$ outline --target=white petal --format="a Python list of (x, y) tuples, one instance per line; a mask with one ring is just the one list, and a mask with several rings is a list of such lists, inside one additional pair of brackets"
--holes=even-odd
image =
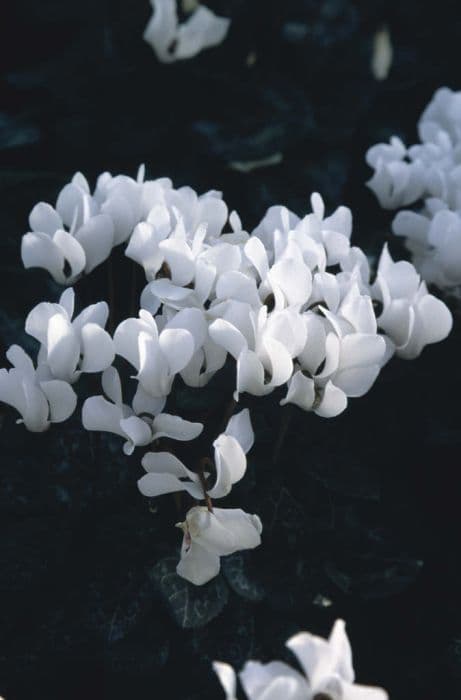
[[(340, 389), (349, 397), (358, 397), (362, 396), (368, 392), (374, 383), (380, 372), (381, 365), (371, 365), (363, 367), (354, 367), (339, 371), (334, 378), (334, 383), (336, 387)], [(385, 350), (385, 345), (383, 340), (383, 347)]]
[(72, 325), (74, 329), (79, 334), (84, 325), (89, 323), (96, 324), (102, 328), (104, 328), (108, 319), (109, 313), (109, 309), (106, 302), (98, 302), (87, 307), (73, 320)]
[(230, 24), (230, 20), (217, 16), (209, 9), (203, 5), (198, 5), (198, 7), (189, 19), (180, 26), (177, 35), (178, 44), (174, 52), (176, 58), (181, 59), (189, 58), (199, 53), (202, 49), (214, 46), (221, 43), (226, 35)]
[(244, 247), (245, 254), (257, 271), (261, 281), (265, 280), (269, 271), (268, 259), (266, 250), (262, 242), (259, 238), (252, 236), (247, 242)]
[(51, 274), (55, 281), (62, 284), (66, 283), (67, 279), (63, 272), (65, 259), (60, 249), (48, 235), (44, 233), (27, 233), (22, 237), (21, 248), (21, 256), (23, 264), (26, 269), (37, 267), (45, 269)]
[(233, 484), (237, 482), (244, 476), (247, 464), (245, 454), (240, 444), (236, 438), (222, 433), (213, 443), (215, 459), (216, 473), (216, 481), (214, 485), (208, 492), (211, 498), (220, 498), (226, 496), (231, 490)]
[(196, 308), (185, 308), (177, 312), (174, 316), (167, 324), (165, 329), (183, 329), (189, 332), (194, 337), (194, 349), (195, 351), (202, 347), (208, 335), (208, 326), (206, 321), (204, 312), (200, 309)]
[(24, 394), (25, 410), (23, 414), (23, 421), (27, 429), (33, 432), (41, 432), (47, 429), (49, 425), (48, 419), (49, 417), (49, 405), (47, 400), (43, 391), (29, 380), (26, 377), (22, 382), (22, 386)]
[(137, 222), (132, 207), (127, 199), (123, 196), (110, 196), (104, 203), (101, 208), (101, 213), (107, 215), (112, 221), (114, 229), (113, 240), (114, 247), (127, 240), (132, 233)]
[(162, 412), (165, 407), (167, 396), (153, 397), (146, 392), (142, 385), (138, 383), (137, 389), (133, 398), (132, 405), (133, 409), (137, 415), (144, 414), (148, 414), (154, 416)]
[(114, 227), (110, 217), (104, 214), (95, 216), (90, 219), (78, 229), (75, 235), (75, 239), (80, 243), (85, 252), (86, 261), (85, 268), (85, 274), (89, 273), (108, 258), (111, 252), (114, 242)]
[(341, 341), (341, 352), (339, 368), (343, 369), (368, 365), (380, 365), (383, 359), (385, 350), (385, 343), (381, 336), (375, 334), (353, 333), (344, 337)]
[(65, 311), (70, 321), (74, 313), (75, 303), (75, 293), (73, 288), (69, 287), (63, 291), (59, 299), (59, 304)]
[(193, 280), (195, 272), (195, 266), (193, 257), (189, 246), (186, 241), (170, 238), (159, 243), (159, 247), (162, 252), (171, 272), (171, 279), (172, 283), (181, 286), (187, 286)]
[(215, 661), (212, 665), (213, 669), (217, 675), (226, 695), (226, 700), (236, 700), (236, 675), (234, 669), (229, 664)]
[(85, 429), (91, 431), (95, 431), (110, 432), (125, 437), (125, 434), (120, 426), (120, 422), (123, 417), (123, 411), (121, 406), (117, 406), (108, 401), (102, 396), (94, 396), (86, 399), (82, 408), (82, 423)]
[(202, 547), (195, 541), (186, 546), (182, 546), (181, 558), (176, 569), (178, 575), (195, 585), (202, 585), (206, 583), (216, 576), (217, 576), (220, 570), (220, 559), (218, 555), (207, 550)]
[(310, 270), (303, 262), (292, 259), (283, 259), (276, 263), (270, 270), (269, 277), (271, 284), (281, 289), (290, 305), (303, 304), (307, 302), (312, 290), (312, 276)]
[(307, 411), (312, 409), (315, 399), (315, 386), (314, 382), (311, 378), (307, 377), (300, 371), (296, 371), (289, 383), (286, 397), (281, 400), (280, 404), (283, 405), (290, 403), (294, 404)]
[(54, 235), (53, 240), (54, 242), (60, 250), (63, 256), (68, 263), (71, 269), (70, 273), (67, 278), (67, 281), (73, 280), (81, 274), (85, 268), (86, 260), (85, 253), (83, 248), (77, 240), (70, 234), (62, 230), (58, 230)]
[(433, 296), (428, 294), (421, 299), (418, 304), (418, 311), (423, 319), (425, 332), (424, 337), (425, 343), (434, 343), (439, 342), (447, 337), (452, 329), (453, 319), (450, 311), (446, 305), (440, 300)]
[(57, 314), (62, 313), (62, 309), (60, 305), (47, 302), (41, 302), (34, 307), (29, 313), (26, 319), (25, 326), (25, 331), (41, 343), (41, 344), (46, 345), (47, 341), (48, 327), (51, 318)]
[(210, 336), (215, 343), (223, 348), (236, 359), (240, 356), (240, 355), (247, 347), (247, 341), (241, 332), (231, 323), (223, 319), (217, 319), (209, 326), (209, 332)]
[(152, 430), (146, 422), (136, 416), (130, 416), (121, 420), (120, 421), (120, 426), (125, 436), (128, 436), (128, 441), (124, 444), (123, 449), (124, 453), (128, 455), (132, 454), (134, 447), (149, 444), (152, 440)]
[(83, 213), (83, 204), (85, 193), (77, 184), (69, 183), (60, 191), (56, 204), (56, 209), (58, 213), (67, 227), (70, 228), (74, 220), (76, 213), (81, 220)]
[(29, 224), (32, 230), (36, 232), (41, 232), (51, 236), (54, 234), (57, 229), (61, 229), (63, 227), (63, 223), (61, 217), (52, 206), (44, 202), (40, 202), (34, 206), (29, 217)]
[(248, 303), (254, 308), (258, 308), (261, 304), (254, 279), (250, 278), (242, 272), (236, 270), (232, 270), (222, 274), (219, 278), (216, 285), (216, 299), (230, 299), (243, 302)]
[(237, 358), (237, 394), (247, 392), (256, 396), (260, 396), (269, 392), (272, 388), (266, 389), (264, 382), (264, 368), (260, 360), (254, 351), (244, 349)]
[(179, 480), (176, 476), (166, 473), (147, 473), (137, 481), (138, 488), (142, 495), (151, 498), (166, 494), (188, 490), (189, 485)]
[(159, 340), (159, 344), (162, 352), (167, 360), (170, 373), (175, 374), (181, 371), (189, 362), (194, 352), (195, 348), (194, 338), (189, 331), (179, 328), (167, 328), (160, 333)]
[(325, 386), (322, 398), (318, 407), (314, 409), (316, 414), (322, 417), (329, 418), (337, 416), (344, 411), (347, 406), (347, 398), (344, 392), (329, 381)]
[(75, 409), (77, 404), (77, 397), (71, 386), (66, 382), (59, 380), (52, 380), (40, 382), (40, 386), (48, 401), (49, 405), (49, 419), (53, 422), (61, 422), (66, 420), (71, 416)]
[(83, 326), (81, 333), (82, 344), (81, 351), (82, 359), (80, 365), (80, 370), (84, 372), (101, 372), (111, 365), (115, 356), (114, 345), (111, 336), (97, 324), (93, 323), (88, 323)]
[(174, 415), (163, 413), (155, 417), (153, 421), (154, 440), (163, 437), (169, 437), (175, 440), (182, 441), (187, 441), (195, 439), (203, 430), (203, 424), (191, 422)]
[(104, 393), (113, 403), (120, 407), (122, 404), (122, 393), (121, 382), (119, 374), (115, 367), (108, 367), (102, 374), (101, 382)]
[(254, 661), (248, 661), (244, 666), (239, 676), (246, 695), (252, 700), (292, 700), (304, 700), (310, 697), (310, 690), (304, 678), (299, 673), (283, 662), (276, 661), (265, 664)]
[(260, 544), (261, 540), (260, 534), (262, 530), (262, 526), (258, 516), (248, 514), (240, 509), (223, 509), (215, 508), (211, 514), (205, 507), (194, 507), (188, 513), (186, 517), (192, 539), (206, 549), (220, 555), (226, 555), (241, 550), (254, 548)]
[(75, 332), (70, 323), (61, 313), (57, 313), (49, 319), (47, 335), (47, 361), (52, 373), (55, 378), (65, 380), (73, 380), (75, 372), (80, 355), (80, 345)]
[(254, 443), (254, 433), (251, 422), (249, 410), (248, 409), (244, 409), (231, 417), (224, 431), (226, 435), (234, 437), (240, 444), (245, 454), (247, 454), (251, 449)]

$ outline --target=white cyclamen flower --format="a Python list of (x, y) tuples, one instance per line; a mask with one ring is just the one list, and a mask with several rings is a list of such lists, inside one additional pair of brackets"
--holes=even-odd
[(181, 554), (181, 559), (177, 567), (177, 574), (196, 585), (202, 585), (216, 576), (220, 569), (220, 557), (242, 550), (256, 548), (261, 542), (262, 525), (258, 516), (249, 514), (240, 509), (226, 509), (214, 508), (211, 513), (206, 507), (196, 506), (188, 511), (185, 522), (177, 524), (184, 532)]
[(111, 364), (115, 355), (112, 339), (104, 329), (108, 316), (108, 307), (105, 301), (88, 306), (73, 320), (75, 295), (72, 288), (65, 290), (61, 296), (58, 304), (46, 302), (39, 303), (29, 314), (26, 320), (25, 331), (41, 343), (37, 364), (47, 364), (53, 377), (71, 382), (76, 381), (82, 372), (101, 372)]
[(34, 368), (33, 362), (23, 349), (16, 345), (12, 345), (6, 353), (8, 359), (13, 366), (11, 370), (0, 369), (0, 400), (16, 409), (22, 417), (17, 422), (23, 422), (28, 430), (35, 432), (41, 432), (47, 429), (52, 422), (61, 422), (67, 419), (75, 410), (77, 399), (76, 394), (67, 382), (51, 378), (46, 367)]
[[(381, 688), (358, 685), (354, 683), (355, 676), (352, 664), (352, 652), (343, 621), (337, 619), (328, 640), (303, 631), (289, 639), (286, 645), (296, 656), (305, 676), (283, 662), (275, 661), (265, 664), (255, 661), (248, 661), (239, 675), (248, 700), (318, 700), (387, 700), (388, 694)], [(236, 678), (231, 666), (217, 662), (213, 666), (225, 691), (227, 700), (235, 700)]]
[[(233, 484), (243, 478), (246, 470), (246, 453), (250, 450), (254, 440), (254, 435), (251, 424), (248, 409), (245, 409), (230, 419), (224, 432), (213, 442), (216, 476), (214, 485), (206, 490), (210, 498), (220, 498), (229, 494)], [(142, 458), (142, 464), (147, 473), (138, 482), (139, 489), (144, 496), (153, 497), (163, 494), (185, 490), (195, 499), (200, 500), (204, 498), (204, 493), (200, 478), (198, 474), (188, 469), (179, 459), (169, 452), (149, 452)], [(204, 479), (210, 474), (203, 474)]]
[[(136, 378), (147, 394), (157, 398), (166, 397), (170, 392), (175, 375), (186, 367), (204, 339), (203, 326), (204, 322), (201, 313), (198, 309), (185, 309), (179, 313), (159, 332), (156, 320), (149, 311), (141, 309), (138, 318), (131, 318), (124, 321), (117, 327), (114, 337), (115, 352), (126, 359), (138, 371)], [(187, 327), (181, 328), (181, 318)]]
[(196, 55), (204, 49), (220, 44), (224, 39), (228, 31), (230, 23), (229, 19), (216, 16), (213, 12), (203, 5), (199, 4), (188, 19), (180, 25), (178, 21), (176, 0), (151, 0), (154, 13), (145, 29), (144, 36), (145, 41), (151, 45), (160, 61), (165, 62), (171, 62), (181, 59), (187, 59)]
[[(203, 430), (203, 424), (187, 421), (177, 416), (161, 413), (165, 403), (165, 399), (153, 399), (144, 396), (141, 404), (143, 413), (150, 413), (150, 416), (139, 417), (133, 408), (123, 403), (120, 376), (114, 367), (110, 367), (102, 374), (102, 384), (104, 392), (108, 399), (101, 395), (87, 398), (82, 409), (82, 420), (84, 428), (91, 431), (109, 432), (122, 436), (126, 441), (123, 447), (125, 454), (130, 455), (137, 446), (145, 446), (162, 437), (167, 437), (175, 440), (188, 441), (197, 437)], [(138, 410), (135, 397), (133, 405)]]
[(275, 311), (269, 314), (266, 306), (261, 306), (257, 312), (248, 303), (231, 301), (221, 316), (210, 325), (209, 331), (212, 339), (235, 358), (237, 366), (237, 385), (234, 397), (238, 398), (239, 393), (247, 392), (257, 396), (266, 395), (289, 380), (293, 371), (293, 358), (303, 349), (306, 339), (306, 331), (302, 318), (296, 309), (288, 308), (281, 311)]
[(90, 272), (108, 257), (114, 244), (114, 222), (108, 214), (99, 212), (99, 207), (91, 196), (88, 183), (82, 173), (77, 173), (69, 184), (64, 187), (57, 199), (56, 208), (44, 202), (37, 204), (31, 212), (29, 220), (31, 231), (23, 236), (21, 250), (22, 261), (26, 268), (39, 267), (48, 270), (56, 282), (63, 284), (72, 284), (81, 274)]
[(425, 345), (441, 341), (447, 337), (452, 327), (452, 316), (447, 306), (440, 300), (430, 294), (412, 264), (406, 261), (393, 262), (385, 244), (379, 261), (377, 277), (373, 289), (374, 297), (382, 303), (383, 309), (378, 319), (378, 325), (387, 335), (397, 355), (407, 359), (413, 359), (420, 354)]

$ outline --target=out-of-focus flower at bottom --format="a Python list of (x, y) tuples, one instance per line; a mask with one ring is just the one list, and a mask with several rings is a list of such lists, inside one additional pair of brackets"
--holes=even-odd
[[(352, 653), (343, 620), (336, 620), (328, 640), (305, 632), (300, 632), (289, 639), (286, 645), (295, 655), (305, 675), (283, 662), (275, 661), (265, 664), (255, 661), (248, 661), (240, 672), (239, 677), (248, 700), (325, 700), (385, 700), (389, 697), (382, 688), (354, 684), (355, 675), (352, 664)], [(220, 662), (214, 662), (213, 667), (226, 694), (226, 700), (236, 700), (236, 674), (230, 665)]]

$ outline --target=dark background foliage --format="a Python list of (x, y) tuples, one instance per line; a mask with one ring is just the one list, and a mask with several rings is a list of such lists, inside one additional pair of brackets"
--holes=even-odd
[[(393, 699), (456, 697), (461, 693), (460, 518), (460, 316), (447, 342), (427, 349), (416, 362), (392, 361), (367, 397), (351, 401), (347, 412), (331, 422), (268, 402), (252, 402), (258, 442), (250, 457), (247, 477), (233, 495), (236, 503), (261, 514), (265, 528), (262, 548), (223, 560), (223, 575), (202, 589), (191, 588), (173, 574), (180, 537), (171, 524), (178, 518), (173, 498), (164, 497), (151, 504), (136, 491), (140, 460), (123, 458), (118, 440), (83, 433), (76, 418), (41, 435), (28, 434), (8, 410), (0, 416), (0, 692), (9, 700), (36, 698), (168, 698), (195, 700), (221, 697), (209, 660), (228, 660), (238, 667), (247, 659), (289, 658), (282, 643), (300, 628), (326, 634), (336, 616), (346, 618), (360, 681), (385, 685)], [(218, 187), (250, 228), (271, 204), (284, 203), (299, 213), (307, 212), (310, 191), (321, 191), (330, 209), (343, 202), (354, 209), (355, 240), (375, 254), (388, 236), (391, 213), (383, 212), (363, 184), (369, 175), (363, 159), (366, 147), (394, 133), (414, 141), (417, 116), (439, 85), (460, 89), (461, 12), (457, 1), (421, 2), (414, 0), (223, 0), (208, 4), (234, 21), (225, 43), (189, 61), (163, 66), (140, 37), (151, 12), (147, 0), (40, 0), (16, 0), (3, 6), (0, 30), (0, 220), (1, 352), (18, 340), (32, 347), (22, 331), (25, 314), (38, 300), (56, 299), (59, 291), (44, 272), (22, 270), (19, 248), (31, 207), (42, 198), (51, 202), (74, 171), (81, 170), (92, 180), (103, 170), (133, 174), (143, 161), (150, 177), (169, 176), (200, 191)], [(221, 379), (199, 394), (178, 388), (178, 410), (185, 415), (218, 415), (224, 408)], [(379, 84), (370, 73), (372, 36), (383, 23), (389, 25), (395, 56), (389, 79)], [(261, 158), (283, 152), (282, 163), (245, 174), (228, 167), (230, 162)], [(104, 265), (80, 290), (85, 302), (107, 297)], [(116, 301), (121, 310), (127, 302), (130, 267), (118, 254)], [(286, 436), (279, 454), (273, 447), (283, 431)]]

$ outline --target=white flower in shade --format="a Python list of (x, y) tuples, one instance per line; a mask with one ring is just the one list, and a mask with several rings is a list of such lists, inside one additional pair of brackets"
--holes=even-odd
[[(198, 350), (197, 343), (203, 335), (197, 326), (197, 333), (181, 327), (181, 317), (178, 313), (159, 333), (156, 321), (148, 311), (140, 310), (138, 319), (132, 318), (123, 321), (117, 328), (114, 335), (114, 342), (116, 353), (126, 359), (138, 372), (136, 378), (147, 394), (153, 397), (164, 397), (169, 394), (175, 375), (183, 370), (187, 366), (194, 354)], [(196, 313), (201, 316), (200, 311), (195, 309), (185, 309), (182, 313), (185, 322), (190, 321), (190, 316)], [(196, 318), (198, 325), (200, 320)]]
[(114, 244), (114, 224), (112, 218), (105, 213), (100, 213), (99, 208), (91, 196), (87, 181), (81, 173), (77, 173), (69, 184), (65, 186), (58, 196), (55, 208), (42, 201), (33, 208), (29, 220), (31, 231), (23, 236), (21, 250), (23, 263), (26, 268), (39, 267), (48, 270), (57, 283), (64, 284), (72, 284), (81, 274), (90, 272), (108, 257)]
[[(283, 662), (275, 661), (265, 664), (255, 661), (248, 661), (239, 675), (248, 700), (278, 700), (282, 697), (287, 700), (387, 700), (388, 694), (382, 688), (354, 684), (355, 676), (352, 664), (352, 652), (343, 621), (337, 619), (328, 640), (303, 631), (289, 639), (285, 645), (295, 654), (305, 676)], [(216, 662), (213, 666), (225, 691), (227, 700), (235, 699), (236, 679), (231, 666)]]
[(196, 506), (188, 511), (185, 522), (177, 524), (184, 532), (181, 554), (181, 559), (177, 567), (177, 574), (196, 585), (202, 585), (216, 576), (220, 569), (220, 557), (228, 555), (238, 551), (256, 548), (261, 542), (262, 525), (258, 516), (249, 514), (240, 509), (228, 509), (214, 508), (211, 513), (206, 507)]
[(17, 422), (23, 422), (28, 430), (35, 432), (41, 432), (47, 429), (51, 422), (61, 422), (67, 419), (75, 410), (77, 399), (76, 395), (72, 388), (67, 382), (54, 379), (49, 375), (46, 367), (40, 367), (36, 370), (30, 357), (18, 345), (12, 345), (6, 353), (8, 359), (13, 366), (11, 370), (0, 369), (0, 400), (16, 409), (22, 417)]
[(199, 4), (188, 19), (180, 25), (178, 21), (176, 0), (151, 0), (154, 13), (147, 26), (144, 33), (144, 40), (151, 45), (160, 61), (167, 62), (190, 58), (198, 54), (204, 49), (220, 44), (224, 39), (228, 31), (230, 23), (229, 19), (216, 16), (213, 12), (203, 5)]
[[(254, 436), (247, 408), (230, 419), (225, 430), (213, 443), (214, 453), (215, 477), (214, 485), (207, 489), (208, 496), (213, 499), (223, 497), (229, 494), (233, 484), (242, 479), (246, 471), (246, 453), (250, 450), (254, 440)], [(167, 452), (149, 452), (142, 458), (142, 464), (147, 473), (138, 482), (139, 489), (144, 496), (153, 497), (167, 493), (185, 490), (198, 500), (203, 499), (204, 493), (200, 478), (198, 474), (189, 470), (181, 461), (172, 454)], [(207, 474), (202, 475), (205, 479), (211, 475)]]
[(115, 355), (112, 339), (104, 329), (108, 316), (108, 308), (106, 302), (100, 302), (87, 307), (73, 320), (75, 295), (73, 289), (66, 289), (61, 296), (58, 304), (46, 302), (39, 303), (28, 315), (25, 326), (25, 331), (41, 343), (37, 363), (47, 365), (53, 377), (71, 382), (76, 381), (82, 372), (101, 372), (111, 364)]
[(446, 305), (440, 300), (428, 293), (427, 288), (412, 264), (406, 261), (393, 262), (385, 244), (379, 261), (377, 277), (373, 289), (374, 297), (382, 303), (383, 309), (378, 319), (378, 325), (388, 336), (396, 353), (403, 358), (410, 359), (418, 357), (425, 345), (441, 341), (447, 337), (452, 327), (452, 316)]

